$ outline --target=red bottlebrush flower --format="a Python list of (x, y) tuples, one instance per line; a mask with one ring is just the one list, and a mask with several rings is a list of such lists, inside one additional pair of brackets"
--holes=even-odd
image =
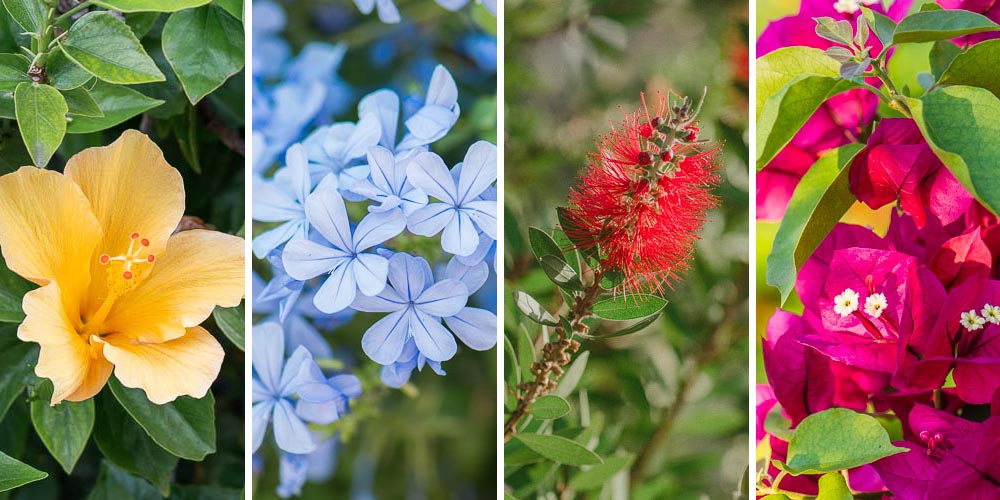
[(691, 110), (691, 100), (686, 100), (668, 109), (669, 99), (661, 94), (657, 116), (651, 116), (643, 98), (643, 108), (625, 115), (625, 120), (610, 133), (599, 138), (597, 152), (591, 154), (588, 167), (569, 196), (569, 207), (562, 211), (564, 231), (579, 251), (596, 259), (598, 273), (617, 271), (625, 276), (617, 292), (658, 291), (689, 267), (688, 263), (708, 210), (717, 206), (720, 200), (710, 192), (720, 181), (718, 176), (720, 143), (697, 142), (696, 110)]

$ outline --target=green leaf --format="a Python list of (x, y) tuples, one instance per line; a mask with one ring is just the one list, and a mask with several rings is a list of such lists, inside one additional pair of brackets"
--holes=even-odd
[(61, 92), (66, 101), (68, 108), (68, 113), (72, 115), (81, 116), (94, 117), (99, 118), (104, 116), (98, 104), (87, 89), (82, 86), (74, 89)]
[(525, 292), (519, 291), (515, 291), (513, 296), (518, 309), (530, 319), (543, 325), (554, 326), (558, 325), (558, 320), (544, 309), (535, 299)]
[[(158, 12), (138, 12), (136, 13), (131, 13), (125, 16), (125, 21), (136, 37), (142, 40), (156, 24), (161, 14)], [(144, 45), (148, 53), (150, 49), (150, 45)], [(162, 66), (158, 65), (161, 69), (161, 72), (163, 72)], [(160, 44), (153, 44), (157, 46)]]
[(963, 52), (950, 42), (939, 42), (931, 53), (932, 69), (934, 65), (934, 56), (939, 44), (954, 48), (948, 50), (953, 53), (945, 69), (934, 73), (939, 76), (939, 85), (962, 85), (983, 88), (1000, 97), (1000, 40), (990, 40), (975, 44)]
[(185, 396), (180, 397), (173, 402), (162, 405), (157, 405), (149, 401), (141, 389), (126, 388), (115, 377), (112, 377), (107, 381), (115, 397), (133, 418), (159, 446), (176, 456), (195, 461), (199, 461), (216, 450), (215, 412), (214, 398), (210, 392), (200, 400)]
[(170, 496), (170, 500), (240, 500), (242, 497), (241, 490), (234, 488), (228, 488), (217, 485), (177, 485), (174, 489), (174, 493)]
[(40, 27), (47, 17), (46, 7), (41, 0), (3, 0), (4, 7), (17, 24), (26, 32), (34, 33), (38, 32)]
[(585, 470), (582, 470), (572, 477), (569, 482), (570, 489), (579, 491), (594, 490), (599, 488), (609, 481), (617, 474), (630, 468), (635, 458), (630, 455), (618, 455), (604, 458), (604, 463), (596, 465)]
[(535, 359), (535, 347), (532, 339), (526, 328), (519, 327), (517, 337), (517, 359), (519, 360), (520, 380), (533, 380), (534, 376), (531, 367)]
[(756, 81), (757, 89), (755, 114), (759, 117), (767, 99), (776, 94), (786, 85), (795, 78), (801, 75), (816, 75), (836, 78), (839, 74), (840, 65), (823, 51), (819, 49), (808, 47), (795, 46), (778, 49), (759, 58), (756, 62)]
[(853, 500), (854, 498), (847, 484), (846, 479), (840, 472), (830, 472), (822, 476), (819, 480), (819, 493), (815, 500)]
[(161, 100), (153, 99), (127, 87), (117, 85), (113, 85), (98, 81), (90, 93), (98, 104), (104, 116), (99, 118), (94, 117), (74, 116), (68, 127), (67, 133), (74, 134), (80, 134), (101, 131), (121, 123), (163, 103)]
[(245, 306), (242, 302), (238, 307), (225, 308), (217, 307), (213, 312), (213, 316), (220, 329), (233, 344), (238, 347), (241, 351), (245, 351), (244, 343), (245, 329)]
[(774, 157), (794, 136), (813, 113), (829, 98), (850, 89), (865, 88), (864, 84), (826, 76), (808, 75), (801, 75), (793, 78), (776, 93), (766, 99), (757, 121), (757, 139), (756, 144), (758, 153), (756, 161), (757, 171), (765, 167)]
[(555, 462), (574, 466), (601, 464), (603, 460), (596, 454), (577, 442), (560, 436), (533, 434), (515, 434), (514, 438), (520, 441), (526, 446), (544, 457)]
[(52, 383), (47, 379), (42, 379), (36, 386), (31, 403), (31, 419), (37, 434), (47, 449), (67, 474), (71, 474), (90, 437), (91, 431), (94, 425), (95, 416), (93, 399), (77, 402), (64, 401), (54, 406), (50, 405), (53, 389)]
[(637, 293), (602, 299), (595, 303), (592, 310), (594, 315), (602, 319), (618, 321), (624, 321), (644, 318), (660, 313), (669, 301), (656, 295)]
[(152, 11), (153, 12), (172, 12), (201, 6), (211, 2), (211, 0), (172, 0), (168, 1), (160, 0), (93, 0), (94, 4), (111, 10), (115, 10), (123, 13)]
[(561, 418), (570, 412), (571, 408), (569, 403), (563, 398), (552, 394), (543, 396), (530, 405), (528, 408), (529, 413), (536, 418), (548, 420)]
[(68, 109), (66, 101), (58, 90), (48, 85), (28, 83), (20, 83), (14, 92), (15, 112), (22, 138), (35, 165), (39, 167), (45, 167), (61, 143), (67, 128), (66, 116)]
[(996, 159), (1000, 157), (1000, 129), (996, 124), (996, 117), (1000, 115), (1000, 99), (985, 89), (963, 86), (953, 86), (932, 91), (918, 98), (908, 98), (907, 103), (919, 128), (933, 150), (960, 182), (982, 203), (996, 214), (1000, 213), (1000, 176), (996, 176)]
[(540, 265), (548, 278), (561, 288), (568, 290), (580, 291), (583, 290), (583, 286), (578, 275), (566, 261), (561, 256), (549, 255), (545, 255), (540, 258)]
[(621, 271), (617, 269), (609, 269), (601, 275), (600, 285), (603, 290), (611, 290), (622, 284), (625, 278), (625, 274)]
[(215, 4), (219, 6), (235, 18), (243, 21), (243, 14), (244, 2), (241, 0), (215, 0)]
[(859, 144), (848, 144), (832, 151), (823, 156), (807, 171), (793, 193), (773, 243), (771, 252), (767, 259), (766, 280), (768, 284), (777, 287), (781, 294), (781, 304), (785, 303), (794, 287), (797, 273), (807, 258), (815, 251), (835, 225), (856, 200), (849, 187), (849, 174), (851, 161), (864, 147)]
[(0, 92), (13, 92), (19, 83), (30, 83), (31, 79), (27, 74), (27, 70), (30, 63), (26, 57), (18, 54), (0, 54)]
[(578, 336), (592, 340), (600, 340), (619, 337), (639, 332), (656, 321), (660, 317), (660, 313), (656, 313), (640, 320), (635, 323), (613, 331), (608, 334), (601, 334), (597, 335), (593, 334), (583, 334), (577, 333)]
[(809, 415), (796, 427), (788, 446), (787, 460), (783, 467), (794, 475), (834, 472), (871, 463), (882, 458), (910, 450), (892, 445), (887, 432), (874, 417), (858, 413), (848, 409), (833, 408)]
[(12, 458), (0, 451), (0, 492), (7, 491), (22, 486), (26, 484), (46, 478), (48, 474)]
[(930, 42), (955, 38), (961, 36), (984, 32), (1000, 30), (1000, 26), (983, 15), (963, 10), (933, 10), (915, 13), (906, 17), (899, 22), (893, 34), (892, 44)]
[(86, 500), (119, 500), (123, 499), (136, 500), (162, 500), (162, 496), (150, 484), (105, 460), (101, 462), (101, 466), (97, 481)]
[(71, 90), (82, 86), (94, 78), (89, 72), (64, 55), (62, 51), (54, 51), (49, 57), (46, 66), (46, 72), (49, 80), (49, 84), (60, 90)]
[(562, 250), (551, 236), (542, 230), (535, 227), (529, 227), (528, 231), (529, 237), (529, 244), (536, 258), (540, 261), (544, 256), (548, 255), (555, 256), (565, 261)]
[(888, 46), (890, 44), (897, 25), (895, 21), (883, 14), (871, 10), (871, 9), (861, 6), (863, 14), (869, 25), (884, 46)]
[(96, 410), (96, 422), (93, 432), (94, 442), (107, 460), (128, 472), (145, 478), (164, 496), (170, 495), (171, 475), (178, 462), (178, 458), (165, 451), (154, 442), (150, 438), (108, 391), (103, 391), (98, 395)]
[(829, 17), (815, 18), (817, 25), (815, 30), (816, 34), (820, 37), (839, 44), (849, 46), (853, 43), (854, 31), (850, 22), (846, 20), (835, 20)]
[(585, 351), (577, 356), (577, 358), (570, 364), (569, 368), (565, 370), (564, 375), (559, 379), (556, 389), (550, 393), (565, 398), (569, 397), (581, 380), (585, 370), (589, 357), (589, 351)]
[(33, 370), (38, 354), (38, 348), (36, 344), (24, 342), (17, 339), (13, 327), (5, 327), (0, 332), (4, 337), (0, 342), (0, 364), (3, 368), (0, 372), (0, 420), (2, 420), (13, 403), (24, 391), (25, 386), (33, 377)]
[[(950, 41), (939, 41), (934, 43), (929, 54), (929, 58), (931, 73), (936, 81), (941, 79), (947, 69), (952, 63), (957, 56), (963, 53), (962, 49)], [(983, 43), (972, 46), (972, 48), (979, 47)], [(987, 72), (992, 68), (984, 68)], [(962, 82), (956, 82), (956, 84), (966, 84)], [(983, 85), (973, 85), (977, 87)]]
[[(24, 294), (37, 286), (21, 277), (9, 269), (1, 256), (0, 258), (0, 322), (5, 322), (20, 323), (25, 318), (21, 305)], [(8, 141), (16, 144), (16, 139), (12, 139)], [(17, 165), (13, 170), (24, 165)]]
[(190, 102), (194, 104), (219, 87), (230, 77), (240, 71), (244, 64), (244, 36), (242, 23), (217, 5), (212, 4), (196, 9), (182, 11), (171, 14), (164, 27), (162, 35), (163, 52), (179, 79)]
[(125, 22), (110, 12), (100, 11), (87, 14), (73, 23), (64, 38), (60, 39), (59, 44), (67, 56), (96, 77), (109, 83), (122, 84), (131, 84), (163, 81), (165, 77), (142, 47), (139, 41)]
[(504, 337), (504, 373), (507, 386), (514, 389), (520, 382), (520, 371), (518, 365), (518, 358), (514, 350), (513, 344), (506, 334)]

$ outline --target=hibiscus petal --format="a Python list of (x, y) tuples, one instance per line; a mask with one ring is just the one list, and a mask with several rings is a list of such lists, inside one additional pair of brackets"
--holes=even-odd
[(440, 323), (440, 319), (429, 315), (417, 309), (410, 317), (410, 332), (420, 352), (428, 359), (432, 361), (444, 361), (452, 358), (457, 351), (457, 344), (453, 335)]
[(400, 356), (409, 326), (409, 319), (410, 313), (406, 310), (402, 310), (391, 313), (374, 323), (365, 333), (362, 340), (362, 347), (365, 353), (374, 361), (383, 365), (387, 365), (396, 361)]

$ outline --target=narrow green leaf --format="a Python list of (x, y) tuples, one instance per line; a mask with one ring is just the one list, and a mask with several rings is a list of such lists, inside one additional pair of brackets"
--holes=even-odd
[(535, 256), (538, 260), (547, 255), (556, 256), (565, 261), (562, 250), (551, 236), (547, 233), (535, 227), (529, 227), (528, 231), (529, 237), (529, 244)]
[(516, 388), (520, 382), (520, 373), (517, 356), (514, 349), (513, 344), (510, 340), (507, 335), (504, 335), (504, 372), (506, 384), (510, 388)]
[(649, 316), (638, 321), (633, 324), (624, 327), (613, 331), (607, 334), (578, 334), (580, 337), (592, 340), (600, 340), (624, 336), (639, 332), (648, 326), (656, 322), (659, 318), (661, 314), (657, 313)]
[(937, 42), (931, 54), (932, 68), (936, 66), (940, 67), (943, 60), (935, 65), (935, 54), (938, 50), (938, 45), (943, 45), (951, 56), (947, 61), (945, 68), (935, 74), (940, 76), (938, 80), (940, 85), (962, 85), (983, 88), (1000, 97), (1000, 40), (989, 40), (975, 44), (963, 52), (950, 42)]
[(582, 378), (589, 358), (589, 350), (577, 355), (577, 358), (573, 361), (560, 379), (556, 388), (551, 394), (567, 398), (571, 395)]
[(544, 325), (553, 326), (559, 325), (557, 319), (545, 310), (535, 299), (525, 292), (515, 290), (513, 295), (517, 308), (531, 320)]
[(160, 0), (94, 0), (93, 3), (99, 6), (124, 13), (137, 12), (172, 12), (201, 6), (210, 3), (211, 0), (172, 0), (168, 1)]
[(841, 408), (833, 408), (809, 415), (795, 428), (788, 447), (787, 461), (783, 466), (793, 475), (835, 472), (871, 463), (882, 458), (910, 450), (892, 445), (887, 432), (874, 417)]
[(836, 149), (823, 156), (806, 172), (793, 194), (774, 240), (771, 253), (767, 258), (766, 282), (779, 289), (783, 305), (794, 288), (797, 272), (805, 261), (818, 247), (829, 232), (856, 200), (849, 187), (849, 174), (851, 161), (864, 147), (859, 144), (849, 144)]
[(46, 478), (48, 474), (12, 458), (0, 451), (0, 492), (7, 491), (22, 486), (26, 484)]
[(114, 126), (155, 107), (163, 103), (163, 101), (150, 98), (136, 91), (124, 86), (109, 84), (99, 81), (90, 91), (91, 95), (98, 104), (104, 116), (99, 118), (82, 116), (74, 116), (67, 129), (67, 133), (74, 134), (80, 134), (100, 131)]
[(618, 321), (625, 321), (643, 318), (660, 313), (669, 301), (661, 297), (649, 294), (635, 293), (602, 299), (595, 303), (592, 310), (594, 315), (602, 319)]
[(1000, 99), (986, 89), (964, 86), (952, 86), (935, 90), (920, 97), (907, 99), (907, 103), (922, 134), (936, 154), (963, 185), (982, 203), (995, 214), (1000, 213), (1000, 176), (996, 176), (996, 159), (1000, 157), (1000, 129), (996, 125), (996, 117), (1000, 115)]
[(203, 398), (199, 399), (183, 396), (173, 402), (162, 405), (151, 403), (141, 389), (126, 388), (115, 377), (111, 377), (107, 383), (116, 398), (134, 419), (159, 446), (178, 457), (195, 461), (199, 461), (216, 450), (216, 442), (214, 398), (210, 392)]
[(569, 484), (570, 489), (580, 491), (594, 490), (600, 488), (617, 474), (630, 468), (635, 458), (630, 455), (617, 455), (610, 457), (605, 457), (604, 463), (596, 465), (585, 470), (581, 470), (570, 479)]
[(93, 431), (94, 442), (107, 460), (128, 472), (145, 478), (164, 496), (169, 496), (171, 487), (171, 475), (178, 462), (178, 458), (172, 455), (157, 445), (130, 416), (109, 391), (103, 391), (97, 396), (96, 413), (96, 421)]
[(776, 94), (786, 85), (795, 78), (802, 75), (815, 75), (836, 78), (839, 74), (839, 63), (826, 55), (824, 51), (809, 47), (796, 46), (778, 49), (759, 58), (756, 62), (756, 81), (757, 89), (755, 114), (759, 117), (767, 99)]
[(28, 83), (20, 83), (14, 92), (15, 112), (22, 138), (35, 165), (39, 167), (45, 167), (61, 143), (67, 129), (66, 116), (68, 109), (66, 101), (58, 90), (48, 85)]
[(104, 460), (101, 465), (97, 481), (86, 500), (120, 500), (124, 499), (135, 500), (162, 500), (162, 496), (146, 481), (133, 475), (109, 462)]
[(13, 92), (20, 83), (32, 82), (30, 78), (27, 74), (27, 70), (30, 63), (27, 58), (19, 54), (0, 54), (0, 92)]
[(526, 446), (544, 457), (555, 462), (574, 466), (602, 464), (602, 459), (596, 454), (577, 442), (560, 436), (533, 434), (515, 434), (514, 438), (522, 442)]
[(68, 113), (71, 115), (93, 117), (99, 118), (104, 116), (97, 102), (86, 88), (81, 86), (75, 89), (63, 91), (62, 94), (66, 101), (68, 108)]
[(179, 79), (190, 102), (194, 104), (219, 87), (230, 77), (240, 71), (244, 64), (244, 35), (242, 23), (216, 4), (211, 4), (200, 8), (181, 11), (170, 15), (163, 29), (162, 38), (163, 52)]
[(902, 19), (898, 24), (893, 35), (892, 44), (930, 42), (955, 38), (961, 36), (984, 32), (1000, 30), (1000, 26), (981, 14), (955, 9), (957, 10), (939, 10), (925, 11), (912, 14)]
[(54, 406), (50, 405), (53, 389), (52, 383), (47, 379), (42, 379), (35, 387), (35, 393), (31, 403), (31, 419), (36, 432), (46, 448), (67, 474), (71, 474), (90, 437), (94, 422), (95, 416), (93, 399), (77, 402), (64, 401)]
[(568, 290), (579, 291), (583, 290), (583, 286), (578, 275), (566, 261), (559, 256), (551, 255), (545, 255), (540, 258), (540, 264), (547, 277), (561, 288)]
[(0, 372), (0, 420), (2, 420), (13, 403), (24, 391), (25, 386), (33, 377), (33, 369), (37, 360), (38, 352), (37, 344), (23, 342), (16, 338), (15, 328), (11, 326), (2, 326), (0, 330), (0, 364), (3, 368)]
[(66, 56), (98, 78), (109, 83), (120, 84), (130, 84), (163, 81), (165, 77), (142, 47), (139, 41), (125, 22), (110, 12), (104, 11), (96, 11), (85, 15), (73, 23), (64, 38), (60, 39), (59, 43)]
[(25, 32), (34, 33), (38, 32), (39, 28), (47, 17), (45, 4), (39, 0), (3, 0), (3, 4), (7, 11), (14, 20)]
[(534, 375), (532, 371), (531, 366), (535, 360), (536, 355), (533, 340), (527, 330), (523, 327), (519, 327), (517, 337), (517, 358), (519, 361), (520, 379), (525, 381), (530, 380), (534, 380)]
[(560, 396), (549, 394), (538, 399), (528, 407), (529, 413), (536, 418), (548, 420), (561, 418), (570, 412), (571, 408), (569, 402)]
[(245, 350), (244, 344), (245, 328), (245, 306), (242, 302), (238, 307), (226, 308), (217, 307), (213, 312), (213, 316), (220, 329), (231, 342), (241, 350)]
[(895, 21), (883, 14), (873, 11), (870, 9), (862, 6), (861, 8), (864, 16), (870, 26), (884, 46), (891, 44), (892, 37), (897, 25)]
[(853, 500), (854, 498), (848, 486), (844, 475), (838, 472), (830, 472), (822, 476), (819, 481), (819, 493), (815, 500)]

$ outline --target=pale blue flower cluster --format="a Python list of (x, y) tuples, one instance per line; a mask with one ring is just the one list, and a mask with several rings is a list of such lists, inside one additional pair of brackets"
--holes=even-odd
[[(272, 1), (254, 2), (253, 95), (253, 254), (266, 263), (268, 282), (254, 274), (253, 309), (258, 320), (253, 328), (253, 448), (255, 455), (266, 441), (278, 448), (280, 497), (296, 496), (307, 479), (332, 474), (338, 439), (317, 430), (347, 414), (350, 400), (361, 395), (361, 380), (339, 368), (369, 361), (382, 365), (381, 382), (396, 389), (407, 383), (414, 371), (427, 367), (444, 376), (444, 364), (458, 354), (460, 343), (473, 350), (493, 349), (497, 341), (496, 295), (486, 283), (495, 278), (495, 253), (497, 234), (496, 145), (480, 140), (466, 146), (463, 161), (450, 167), (433, 148), (450, 133), (460, 118), (459, 88), (451, 72), (440, 63), (427, 70), (422, 91), (402, 96), (392, 87), (365, 92), (349, 85), (337, 74), (348, 49), (344, 44), (309, 43), (296, 53), (281, 36), (286, 22), (284, 9)], [(495, 73), (496, 55), (489, 56), (489, 36), (469, 35), (470, 59), (486, 73)], [(357, 319), (371, 325), (360, 342), (337, 342), (337, 329)], [(363, 13), (377, 9), (382, 21), (400, 20), (391, 0), (356, 1)], [(469, 0), (437, 0), (450, 11), (462, 8)], [(440, 250), (413, 252), (430, 244)]]

